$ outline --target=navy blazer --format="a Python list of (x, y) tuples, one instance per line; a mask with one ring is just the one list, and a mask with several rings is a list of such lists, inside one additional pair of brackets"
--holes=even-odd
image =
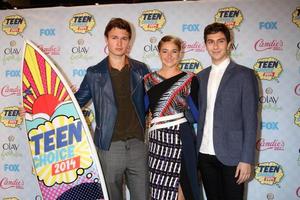
[[(93, 104), (94, 104), (96, 123), (94, 138), (95, 145), (99, 148), (103, 150), (108, 150), (110, 147), (112, 137), (116, 120), (118, 110), (116, 103), (109, 70), (108, 56), (99, 63), (94, 66), (88, 68), (85, 76), (81, 84), (79, 90), (75, 94), (76, 99), (81, 107), (88, 103), (92, 99)], [(145, 114), (144, 99), (145, 93), (143, 83), (143, 76), (149, 72), (147, 66), (143, 63), (129, 58), (128, 60), (130, 67), (130, 77), (131, 95), (131, 99), (139, 120), (141, 127), (145, 130)]]
[[(222, 77), (216, 97), (213, 118), (214, 116), (213, 129), (213, 141), (215, 153), (219, 161), (228, 166), (235, 166), (240, 162), (254, 164), (256, 137), (258, 122), (257, 114), (258, 108), (258, 96), (259, 98), (258, 82), (255, 74), (253, 70), (230, 61), (230, 62)], [(199, 110), (199, 115), (197, 135), (197, 150), (199, 151), (202, 140), (206, 112), (207, 100), (207, 90), (209, 75), (211, 70), (211, 66), (200, 72), (197, 76), (199, 80), (199, 94), (198, 98)]]

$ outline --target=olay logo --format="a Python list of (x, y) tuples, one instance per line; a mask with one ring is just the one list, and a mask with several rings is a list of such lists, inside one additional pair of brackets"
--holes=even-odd
[(6, 177), (5, 177), (1, 179), (0, 182), (0, 188), (5, 189), (13, 188), (18, 189), (24, 189), (24, 181), (16, 178), (17, 179), (11, 179), (11, 180)]
[(1, 90), (1, 95), (4, 97), (6, 97), (14, 95), (19, 96), (21, 95), (21, 90), (19, 86), (13, 87), (8, 86), (10, 85), (6, 85), (2, 87)]

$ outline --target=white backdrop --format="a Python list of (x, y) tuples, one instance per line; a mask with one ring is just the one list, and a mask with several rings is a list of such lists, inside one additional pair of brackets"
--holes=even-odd
[[(70, 82), (78, 87), (88, 66), (96, 64), (106, 56), (106, 50), (103, 34), (105, 26), (112, 17), (122, 17), (132, 23), (135, 28), (136, 35), (130, 56), (146, 63), (153, 71), (161, 66), (157, 53), (157, 43), (162, 36), (169, 34), (179, 36), (184, 42), (184, 50), (185, 54), (181, 65), (183, 69), (197, 72), (211, 64), (203, 43), (203, 30), (206, 25), (215, 21), (226, 23), (231, 27), (235, 38), (232, 54), (232, 58), (239, 63), (256, 70), (261, 82), (261, 130), (258, 134), (257, 145), (257, 161), (255, 171), (255, 176), (248, 185), (247, 200), (276, 199), (300, 199), (300, 73), (300, 0), (250, 0), (212, 1), (204, 0), (202, 1), (107, 5), (97, 6), (63, 7), (0, 11), (1, 28), (0, 35), (0, 115), (0, 199), (12, 198), (19, 199), (41, 199), (36, 180), (32, 172), (32, 165), (22, 122), (18, 116), (17, 106), (21, 103), (20, 78), (20, 73), (24, 39), (32, 40), (59, 66)], [(93, 110), (86, 110), (86, 116), (93, 121)]]

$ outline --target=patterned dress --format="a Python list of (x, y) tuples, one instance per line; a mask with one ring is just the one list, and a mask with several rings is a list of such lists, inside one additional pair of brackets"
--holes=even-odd
[(186, 199), (199, 199), (199, 194), (197, 180), (196, 163), (195, 136), (192, 127), (186, 118), (184, 114), (188, 107), (187, 99), (191, 92), (191, 86), (195, 84), (198, 88), (198, 83), (195, 74), (183, 72), (166, 80), (156, 72), (148, 73), (144, 78), (145, 86), (149, 100), (149, 105), (152, 117), (151, 126), (148, 133), (149, 137), (149, 160), (150, 182), (150, 187), (151, 199), (162, 200), (177, 200), (178, 196), (178, 188), (180, 184), (183, 189)]

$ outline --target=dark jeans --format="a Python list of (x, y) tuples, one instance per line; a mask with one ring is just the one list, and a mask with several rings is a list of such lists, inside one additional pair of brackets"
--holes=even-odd
[(244, 184), (240, 184), (236, 184), (237, 178), (233, 177), (235, 176), (236, 166), (227, 166), (223, 164), (218, 160), (216, 156), (212, 155), (205, 154), (199, 153), (198, 164), (200, 171), (205, 191), (208, 200), (242, 200), (243, 198)]

